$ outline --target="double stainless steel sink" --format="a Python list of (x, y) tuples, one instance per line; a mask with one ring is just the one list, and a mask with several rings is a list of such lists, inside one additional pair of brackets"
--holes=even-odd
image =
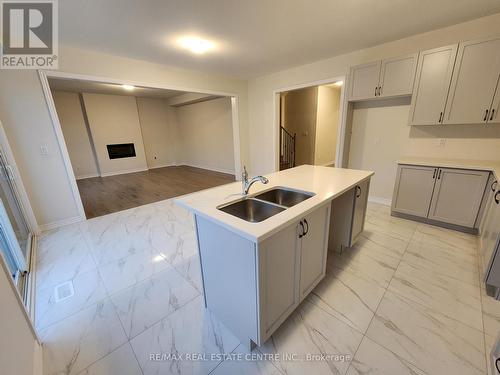
[(291, 207), (308, 199), (314, 195), (314, 193), (304, 192), (282, 187), (277, 187), (251, 197), (249, 197), (217, 208), (220, 210), (249, 222), (260, 222), (285, 210), (289, 207)]

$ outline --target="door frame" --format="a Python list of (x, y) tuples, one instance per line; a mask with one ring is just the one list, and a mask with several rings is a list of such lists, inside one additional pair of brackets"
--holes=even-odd
[(339, 113), (339, 122), (337, 132), (337, 140), (335, 160), (335, 167), (341, 166), (343, 162), (343, 154), (345, 135), (346, 122), (344, 114), (346, 101), (345, 100), (346, 84), (348, 84), (346, 75), (343, 75), (330, 78), (298, 84), (273, 90), (273, 106), (274, 110), (273, 129), (273, 137), (274, 135), (273, 145), (274, 165), (275, 171), (279, 171), (280, 165), (280, 147), (279, 143), (280, 133), (280, 95), (285, 92), (305, 88), (331, 84), (339, 81), (343, 81), (343, 85), (341, 87)]
[(0, 122), (0, 150), (3, 154), (13, 176), (12, 182), (16, 189), (15, 193), (21, 207), (22, 212), (31, 232), (36, 235), (40, 234), (41, 232), (32, 208), (18, 168), (16, 164), (15, 159), (2, 123)]
[(235, 177), (239, 181), (241, 174), (240, 127), (239, 120), (239, 95), (235, 93), (201, 89), (190, 87), (184, 87), (172, 85), (167, 85), (150, 82), (142, 82), (106, 77), (80, 74), (60, 71), (44, 70), (38, 70), (38, 74), (54, 129), (56, 137), (70, 184), (73, 196), (79, 215), (79, 221), (86, 221), (86, 216), (74, 173), (58, 116), (48, 80), (49, 78), (68, 79), (72, 79), (98, 82), (121, 85), (130, 85), (158, 89), (174, 90), (228, 97), (230, 97), (231, 102), (233, 137), (233, 146)]

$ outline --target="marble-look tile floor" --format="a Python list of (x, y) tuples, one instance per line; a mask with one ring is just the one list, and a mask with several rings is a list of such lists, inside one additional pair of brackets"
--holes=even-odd
[[(36, 326), (44, 345), (44, 375), (65, 374), (120, 375), (153, 374), (360, 374), (399, 375), (486, 374), (490, 351), (500, 330), (500, 303), (486, 296), (479, 277), (476, 237), (391, 217), (388, 207), (369, 203), (365, 231), (356, 246), (340, 254), (329, 254), (326, 277), (265, 345), (249, 353), (228, 329), (203, 307), (201, 280), (193, 222), (189, 213), (167, 200), (93, 219), (43, 234), (39, 240), (37, 264)], [(54, 287), (68, 281), (73, 282), (74, 296), (56, 302)], [(286, 360), (285, 353), (301, 359), (313, 354), (313, 360)], [(151, 354), (164, 355), (152, 361)]]

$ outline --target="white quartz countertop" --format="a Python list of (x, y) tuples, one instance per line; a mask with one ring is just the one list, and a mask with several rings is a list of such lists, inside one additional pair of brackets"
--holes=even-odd
[(294, 221), (298, 220), (316, 208), (340, 195), (375, 173), (371, 171), (367, 171), (337, 168), (308, 165), (304, 165), (283, 171), (265, 175), (269, 180), (268, 185), (257, 182), (251, 186), (248, 197), (251, 197), (261, 192), (269, 190), (275, 187), (284, 187), (314, 193), (314, 196), (259, 223), (251, 223), (216, 208), (220, 206), (243, 198), (241, 181), (212, 188), (180, 197), (175, 199), (176, 203), (239, 234), (244, 237), (253, 241), (260, 241), (281, 229)]
[(499, 180), (500, 178), (500, 161), (485, 161), (477, 160), (455, 159), (427, 158), (413, 157), (406, 157), (399, 160), (397, 164), (403, 164), (425, 166), (429, 166), (442, 167), (466, 169), (490, 171), (494, 173), (496, 179)]

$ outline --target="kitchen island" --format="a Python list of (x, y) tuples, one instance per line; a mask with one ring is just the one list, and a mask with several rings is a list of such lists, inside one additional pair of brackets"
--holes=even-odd
[(299, 167), (266, 175), (270, 183), (253, 185), (248, 195), (243, 196), (241, 183), (236, 182), (180, 197), (175, 202), (192, 211), (195, 219), (206, 307), (210, 310), (247, 346), (262, 345), (321, 280), (326, 272), (327, 248), (350, 247), (363, 228), (370, 179), (374, 172), (338, 168), (304, 165)]

